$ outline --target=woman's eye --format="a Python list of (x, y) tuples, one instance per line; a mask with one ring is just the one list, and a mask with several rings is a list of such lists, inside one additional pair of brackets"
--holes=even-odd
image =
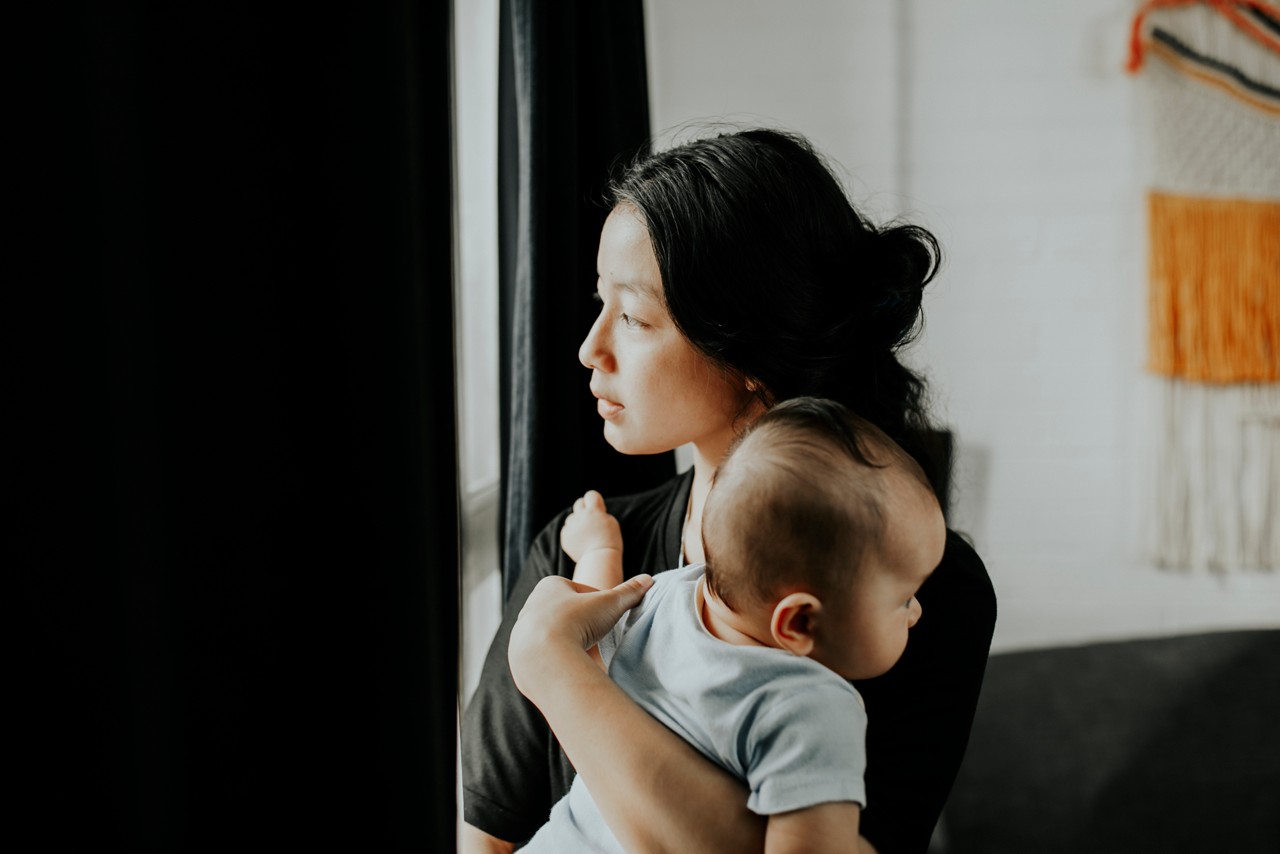
[(633, 329), (645, 326), (644, 322), (637, 319), (626, 313), (621, 313), (619, 318), (627, 327)]

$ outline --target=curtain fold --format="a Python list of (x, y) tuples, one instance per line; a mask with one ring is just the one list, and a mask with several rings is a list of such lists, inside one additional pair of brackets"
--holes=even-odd
[(445, 851), (455, 847), (458, 546), (452, 323), (449, 3), (362, 3), (331, 17), (318, 6), (123, 4), (48, 7), (20, 27), (24, 94), (12, 122), (24, 185), (8, 197), (25, 220), (12, 252), (22, 266), (6, 284), (32, 304), (5, 317), (22, 322), (19, 396), (8, 396), (24, 468), (9, 485), (23, 502), (5, 558), (22, 623), (18, 665), (6, 685), (14, 732), (15, 835), (51, 850), (204, 851), (250, 848)]
[(610, 170), (648, 146), (649, 128), (642, 0), (609, 3), (502, 0), (500, 14), (500, 280), (503, 477), (502, 524), (504, 595), (509, 594), (534, 535), (558, 512), (591, 487), (607, 497), (650, 488), (675, 473), (673, 453), (627, 458), (608, 447), (588, 387), (589, 373), (578, 364), (577, 351), (598, 309), (593, 300), (597, 239), (608, 211), (600, 201)]

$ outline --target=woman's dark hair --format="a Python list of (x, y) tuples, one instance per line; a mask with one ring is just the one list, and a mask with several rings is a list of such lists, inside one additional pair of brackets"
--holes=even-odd
[(874, 225), (858, 213), (821, 156), (800, 135), (769, 129), (751, 129), (694, 140), (637, 160), (610, 186), (610, 203), (634, 206), (646, 224), (661, 273), (665, 299), (672, 318), (692, 344), (722, 368), (755, 381), (765, 405), (804, 395), (835, 399), (886, 432), (931, 470), (920, 440), (928, 428), (924, 380), (900, 362), (896, 351), (916, 337), (922, 322), (922, 292), (937, 270), (942, 255), (936, 239), (925, 229), (909, 224)]

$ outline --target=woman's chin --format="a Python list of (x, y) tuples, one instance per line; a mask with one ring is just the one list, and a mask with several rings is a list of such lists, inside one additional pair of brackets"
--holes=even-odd
[(604, 437), (607, 443), (617, 452), (630, 455), (637, 453), (633, 448), (633, 444), (624, 436), (618, 434), (618, 431), (610, 429), (610, 425), (606, 424), (604, 431)]
[(631, 435), (625, 430), (610, 422), (605, 422), (603, 434), (606, 441), (614, 450), (626, 455), (645, 455), (661, 453), (671, 448), (658, 446), (651, 442), (644, 441), (642, 437)]

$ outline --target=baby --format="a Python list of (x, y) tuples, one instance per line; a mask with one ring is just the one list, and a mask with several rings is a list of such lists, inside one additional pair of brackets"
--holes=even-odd
[[(850, 681), (882, 675), (897, 662), (922, 611), (914, 595), (942, 558), (946, 534), (940, 507), (919, 465), (884, 433), (831, 400), (801, 397), (775, 406), (733, 445), (717, 472), (702, 518), (706, 563), (659, 574), (643, 600), (592, 651), (617, 684), (660, 721), (749, 786), (748, 809), (767, 818), (767, 837), (804, 851), (807, 840), (857, 839), (860, 809), (867, 804), (864, 783), (866, 714)], [(561, 533), (562, 548), (577, 563), (573, 580), (604, 589), (622, 582), (621, 531), (597, 492), (589, 492), (577, 502)], [(524, 851), (621, 851), (579, 777)]]

